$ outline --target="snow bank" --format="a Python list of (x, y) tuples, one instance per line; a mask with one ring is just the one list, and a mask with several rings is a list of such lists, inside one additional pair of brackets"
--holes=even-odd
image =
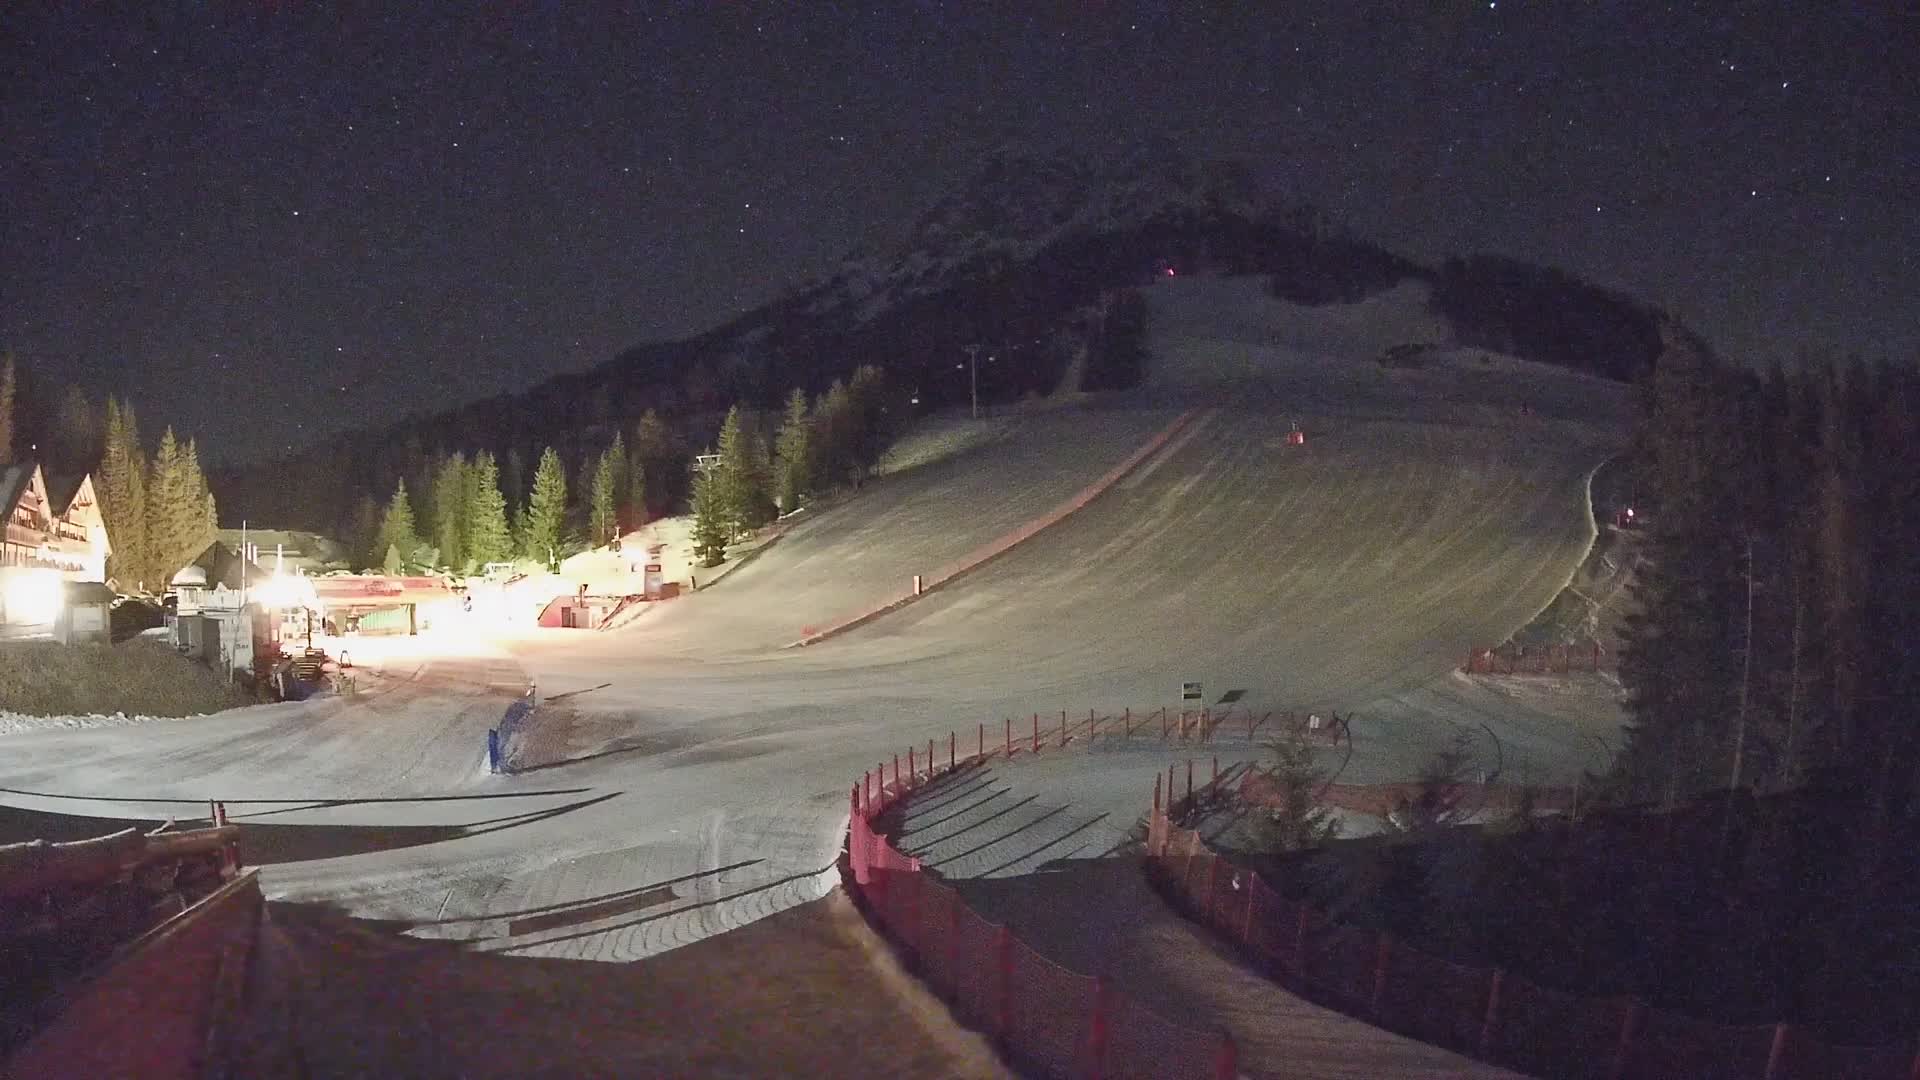
[(198, 715), (185, 717), (160, 717), (119, 713), (108, 715), (96, 714), (56, 716), (34, 716), (0, 710), (0, 736), (48, 730), (79, 730), (131, 726), (151, 722), (168, 722), (198, 718)]

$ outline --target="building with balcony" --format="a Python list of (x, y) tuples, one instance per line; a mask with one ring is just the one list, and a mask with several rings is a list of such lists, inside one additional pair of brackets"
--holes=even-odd
[(0, 624), (50, 624), (60, 604), (65, 581), (104, 581), (106, 564), (111, 548), (90, 474), (48, 480), (37, 462), (27, 461), (0, 467), (0, 620)]

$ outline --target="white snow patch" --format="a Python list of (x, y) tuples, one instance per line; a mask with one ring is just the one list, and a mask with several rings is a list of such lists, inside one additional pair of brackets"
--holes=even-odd
[(1010, 416), (990, 417), (977, 420), (962, 416), (927, 418), (885, 451), (873, 470), (874, 476), (884, 476), (903, 472), (949, 458), (1003, 437), (1009, 432), (1014, 422)]
[(36, 716), (0, 710), (0, 736), (50, 730), (83, 730), (130, 726), (153, 722), (167, 722), (198, 718), (199, 714), (187, 717), (158, 717), (142, 715), (128, 715), (124, 713), (50, 716)]
[(1150, 310), (1149, 330), (1156, 382), (1192, 382), (1270, 374), (1305, 374), (1304, 368), (1324, 368), (1331, 362), (1374, 361), (1390, 346), (1402, 344), (1447, 344), (1453, 335), (1447, 321), (1428, 310), (1430, 287), (1411, 279), (1356, 303), (1307, 306), (1280, 300), (1267, 293), (1267, 278), (1251, 277), (1162, 279), (1144, 292)]

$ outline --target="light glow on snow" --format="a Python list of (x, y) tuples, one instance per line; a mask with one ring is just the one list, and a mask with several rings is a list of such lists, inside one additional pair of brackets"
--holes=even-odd
[(58, 571), (36, 568), (20, 568), (7, 575), (4, 595), (7, 618), (14, 623), (38, 624), (53, 622), (62, 607), (62, 578)]

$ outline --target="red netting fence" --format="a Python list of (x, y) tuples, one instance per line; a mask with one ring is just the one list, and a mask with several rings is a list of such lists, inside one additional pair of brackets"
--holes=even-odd
[(1259, 876), (1210, 850), (1198, 832), (1171, 824), (1210, 792), (1164, 801), (1157, 781), (1148, 830), (1148, 878), (1185, 914), (1241, 946), (1266, 971), (1324, 1003), (1412, 1037), (1534, 1075), (1588, 1080), (1920, 1080), (1920, 1052), (1912, 1043), (1879, 1047), (1845, 1047), (1824, 1043), (1790, 1024), (1727, 1026), (1649, 1007), (1629, 997), (1586, 997), (1546, 987), (1509, 972), (1455, 963), (1394, 941), (1388, 933), (1339, 924), (1309, 904), (1286, 897)]
[(848, 876), (873, 919), (901, 951), (908, 965), (946, 1002), (964, 1023), (993, 1037), (1008, 1060), (1030, 1076), (1084, 1078), (1233, 1078), (1238, 1072), (1234, 1039), (1225, 1032), (1194, 1029), (1161, 1016), (1105, 981), (1064, 968), (968, 906), (956, 889), (923, 870), (918, 860), (899, 851), (873, 825), (877, 815), (928, 783), (979, 763), (975, 755), (959, 759), (953, 738), (922, 756), (917, 748), (892, 766), (868, 773), (853, 789), (847, 842)]

